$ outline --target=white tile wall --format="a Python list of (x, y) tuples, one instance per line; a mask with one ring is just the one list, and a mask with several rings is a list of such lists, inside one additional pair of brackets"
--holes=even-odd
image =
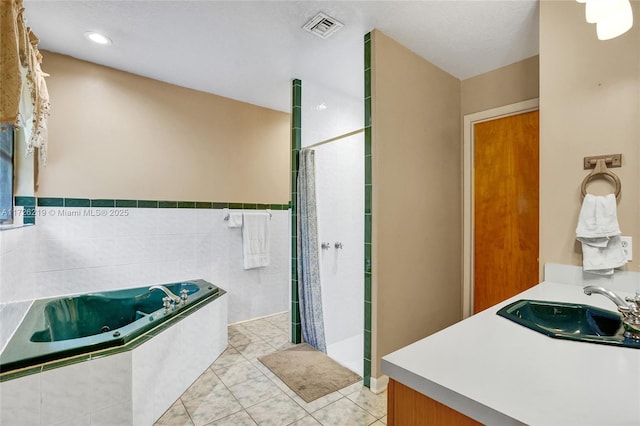
[[(32, 226), (18, 228), (5, 230), (0, 231), (0, 304), (23, 300), (30, 300), (35, 298), (36, 288), (35, 272), (36, 268), (37, 239), (36, 228)], [(15, 283), (15, 285), (5, 285), (2, 283)]]
[(241, 229), (228, 229), (221, 210), (203, 209), (156, 209), (130, 208), (128, 216), (113, 217), (103, 216), (85, 216), (86, 208), (39, 207), (35, 226), (9, 230), (0, 232), (0, 303), (4, 303), (69, 294), (142, 286), (200, 278), (207, 280), (226, 290), (230, 294), (229, 321), (232, 323), (288, 310), (289, 264), (289, 211), (272, 211), (273, 216), (270, 222), (270, 253), (271, 263), (268, 267), (251, 270), (242, 269)]
[[(90, 414), (91, 372), (92, 368), (92, 362), (84, 362), (52, 370), (41, 373), (41, 423), (56, 425), (70, 424), (78, 418), (88, 418)], [(99, 391), (100, 386), (94, 386), (95, 391)]]
[(41, 406), (40, 402), (41, 394), (41, 375), (38, 374), (4, 382), (0, 384), (0, 424), (5, 425), (19, 424), (30, 425), (39, 425), (41, 421)]

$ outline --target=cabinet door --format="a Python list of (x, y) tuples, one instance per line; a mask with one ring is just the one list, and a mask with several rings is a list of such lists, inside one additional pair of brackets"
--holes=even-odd
[(452, 409), (390, 378), (387, 390), (388, 394), (388, 409), (387, 426), (474, 426), (482, 424)]

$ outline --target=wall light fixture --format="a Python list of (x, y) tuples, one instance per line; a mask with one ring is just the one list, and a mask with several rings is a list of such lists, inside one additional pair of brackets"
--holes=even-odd
[(620, 36), (633, 27), (633, 11), (629, 0), (575, 0), (580, 3), (585, 3), (585, 16), (587, 23), (596, 23), (596, 31), (598, 39), (603, 40), (608, 40)]

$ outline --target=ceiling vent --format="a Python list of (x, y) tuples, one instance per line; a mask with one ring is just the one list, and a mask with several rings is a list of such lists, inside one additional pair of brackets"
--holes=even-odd
[(337, 31), (345, 25), (335, 19), (321, 12), (320, 12), (310, 20), (303, 26), (303, 29), (321, 38), (326, 39)]

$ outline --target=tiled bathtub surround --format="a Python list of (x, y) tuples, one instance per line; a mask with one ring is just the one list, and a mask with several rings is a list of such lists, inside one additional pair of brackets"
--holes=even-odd
[(0, 424), (7, 425), (149, 425), (159, 418), (190, 385), (224, 350), (227, 345), (227, 295), (224, 295), (182, 319), (132, 350), (105, 356), (94, 356), (89, 360), (52, 369), (45, 367), (42, 372), (6, 381), (0, 383)]
[(13, 333), (20, 324), (31, 306), (32, 301), (22, 301), (20, 302), (10, 303), (4, 304), (0, 304), (0, 354), (12, 336)]
[[(34, 226), (8, 230), (0, 232), (0, 304), (69, 294), (140, 286), (199, 278), (209, 281), (226, 290), (229, 296), (229, 322), (232, 323), (288, 310), (289, 246), (289, 212), (285, 210), (273, 210), (270, 225), (270, 266), (244, 271), (242, 260), (241, 229), (229, 229), (223, 219), (222, 209), (212, 208), (214, 203), (208, 203), (207, 209), (175, 202), (163, 209), (157, 200), (152, 208), (140, 207), (146, 205), (144, 201), (137, 201), (137, 207), (100, 207), (107, 201), (128, 201), (68, 199), (39, 199)], [(86, 206), (87, 201), (95, 207), (72, 207), (76, 205)], [(232, 209), (243, 205), (224, 204)], [(58, 204), (63, 200), (64, 206), (50, 204)]]

